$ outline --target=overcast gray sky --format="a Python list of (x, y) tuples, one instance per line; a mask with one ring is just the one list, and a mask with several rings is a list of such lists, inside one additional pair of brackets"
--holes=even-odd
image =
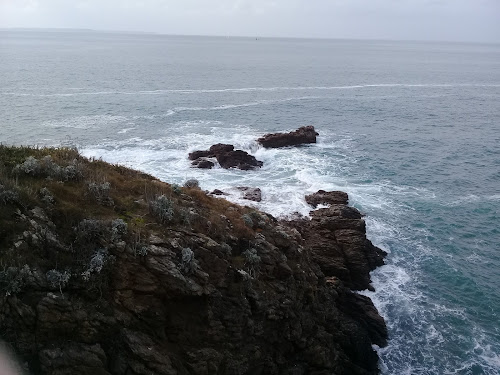
[(500, 43), (500, 0), (0, 0), (0, 27), (45, 28), (86, 28), (104, 30), (140, 31), (175, 34), (254, 36), (305, 37), (376, 39), (472, 41)]

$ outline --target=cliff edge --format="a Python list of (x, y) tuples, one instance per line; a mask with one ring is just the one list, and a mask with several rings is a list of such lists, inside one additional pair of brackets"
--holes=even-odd
[(312, 206), (325, 202), (329, 207), (315, 210), (310, 217), (284, 221), (254, 209), (209, 196), (192, 180), (182, 187), (161, 182), (151, 176), (124, 167), (82, 157), (73, 149), (9, 147), (0, 146), (0, 336), (17, 354), (20, 362), (29, 373), (38, 374), (195, 375), (230, 374), (286, 374), (291, 375), (378, 374), (376, 353), (371, 345), (385, 346), (387, 338), (385, 323), (369, 299), (352, 291), (370, 288), (369, 271), (383, 263), (384, 253), (366, 239), (364, 222), (359, 212), (348, 205), (345, 193), (320, 192), (309, 200)]

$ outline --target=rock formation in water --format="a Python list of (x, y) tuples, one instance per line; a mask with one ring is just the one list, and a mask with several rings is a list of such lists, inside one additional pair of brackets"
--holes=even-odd
[(303, 144), (316, 143), (316, 138), (319, 134), (315, 130), (313, 126), (303, 126), (295, 131), (287, 133), (275, 133), (267, 134), (256, 141), (266, 148), (276, 148), (290, 146), (294, 146)]
[(211, 146), (209, 150), (195, 151), (189, 154), (189, 159), (192, 160), (192, 165), (198, 168), (209, 169), (216, 165), (208, 158), (216, 158), (221, 167), (227, 169), (232, 168), (236, 168), (244, 170), (250, 170), (260, 168), (263, 164), (262, 162), (257, 160), (255, 157), (242, 150), (234, 150), (234, 145), (222, 144), (218, 144)]
[(148, 175), (119, 166), (84, 158), (72, 149), (47, 149), (13, 148), (0, 145), (0, 311), (0, 337), (12, 347), (27, 370), (35, 374), (114, 374), (119, 375), (166, 374), (170, 375), (255, 374), (377, 374), (377, 356), (371, 344), (386, 345), (387, 333), (384, 322), (369, 299), (351, 290), (369, 288), (369, 271), (381, 264), (384, 253), (365, 238), (365, 224), (359, 212), (341, 199), (330, 201), (318, 198), (314, 202), (332, 205), (312, 213), (311, 219), (279, 221), (268, 214), (209, 196), (192, 184), (190, 188), (163, 183)]

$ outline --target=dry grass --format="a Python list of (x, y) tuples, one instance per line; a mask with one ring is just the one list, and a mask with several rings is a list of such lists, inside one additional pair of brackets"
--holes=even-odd
[[(84, 246), (78, 239), (75, 230), (84, 219), (95, 219), (105, 223), (117, 218), (123, 219), (128, 225), (127, 243), (138, 245), (152, 233), (167, 233), (164, 229), (181, 229), (205, 234), (216, 240), (224, 241), (231, 235), (246, 243), (255, 237), (255, 230), (244, 221), (243, 215), (251, 213), (252, 209), (235, 205), (224, 199), (211, 197), (199, 189), (174, 186), (162, 182), (147, 174), (121, 166), (83, 157), (75, 149), (62, 148), (11, 147), (0, 145), (0, 184), (5, 189), (15, 191), (18, 198), (15, 202), (0, 203), (0, 265), (20, 267), (24, 264), (36, 264), (46, 269), (69, 267), (80, 267), (95, 247)], [(36, 207), (42, 207), (55, 225), (58, 237), (68, 251), (54, 251), (49, 248), (39, 247), (36, 251), (22, 252), (9, 251), (25, 230), (32, 230), (26, 220), (19, 220), (18, 211), (26, 213)], [(50, 176), (21, 173), (16, 166), (22, 164), (29, 156), (39, 160), (49, 155), (54, 163), (63, 168), (77, 161), (82, 175), (77, 179), (55, 179)], [(173, 203), (173, 218), (166, 223), (162, 223), (151, 214), (148, 203), (161, 195), (165, 196)], [(88, 187), (89, 183), (109, 183), (109, 195), (113, 204), (104, 204), (90, 195)], [(45, 200), (41, 190), (50, 194), (54, 201)], [(75, 251), (84, 251), (77, 257)]]

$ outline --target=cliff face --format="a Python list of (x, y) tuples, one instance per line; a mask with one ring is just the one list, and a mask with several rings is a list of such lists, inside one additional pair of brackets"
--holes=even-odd
[(384, 322), (369, 299), (350, 290), (369, 288), (369, 271), (382, 263), (383, 252), (366, 239), (363, 221), (358, 211), (346, 205), (347, 200), (336, 201), (328, 208), (315, 211), (311, 220), (278, 221), (270, 215), (208, 196), (191, 182), (188, 188), (168, 185), (136, 171), (83, 158), (71, 149), (22, 149), (0, 146), (0, 312), (0, 337), (12, 346), (27, 369), (36, 374), (313, 374), (377, 374), (377, 357), (371, 344), (385, 345), (387, 334)]

